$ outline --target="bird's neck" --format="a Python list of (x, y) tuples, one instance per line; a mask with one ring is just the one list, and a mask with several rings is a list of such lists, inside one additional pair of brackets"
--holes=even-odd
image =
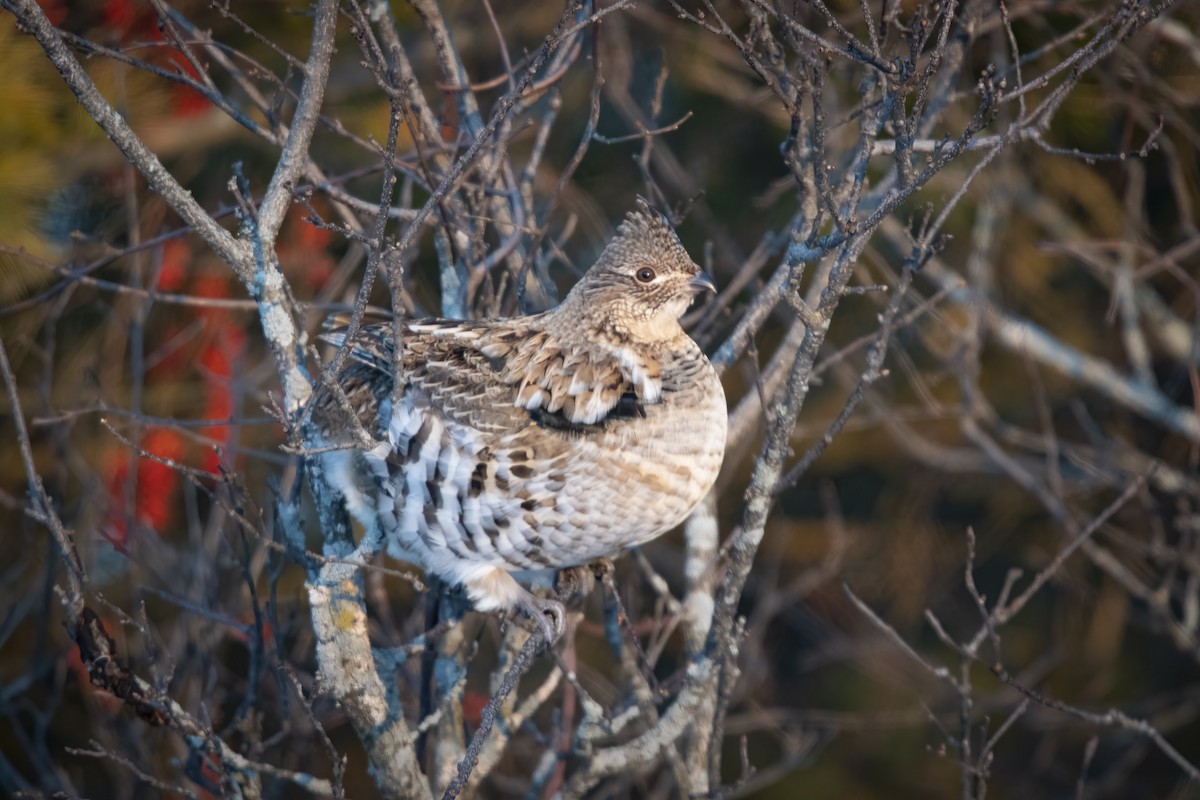
[(669, 350), (688, 337), (676, 319), (669, 315), (647, 318), (637, 315), (619, 303), (596, 304), (584, 295), (572, 293), (546, 317), (545, 329), (555, 336), (577, 341), (582, 340), (609, 349), (624, 349), (632, 346), (656, 349), (664, 348)]

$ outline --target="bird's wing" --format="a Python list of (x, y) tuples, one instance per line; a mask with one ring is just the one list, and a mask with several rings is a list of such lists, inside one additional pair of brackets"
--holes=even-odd
[(480, 352), (501, 364), (501, 378), (516, 389), (514, 404), (527, 410), (537, 423), (546, 427), (564, 427), (573, 430), (596, 425), (607, 419), (644, 416), (644, 404), (657, 403), (661, 398), (661, 368), (658, 363), (629, 349), (613, 350), (601, 349), (581, 334), (578, 341), (568, 342), (544, 329), (528, 331), (492, 330), (481, 342)]
[[(367, 507), (380, 515), (392, 555), (419, 563), (456, 582), (469, 583), (481, 565), (501, 566), (507, 569), (540, 569), (550, 565), (535, 532), (540, 519), (531, 513), (562, 515), (554, 507), (553, 487), (562, 488), (562, 461), (573, 443), (568, 436), (544, 436), (527, 410), (515, 404), (519, 388), (506, 378), (504, 360), (486, 355), (482, 343), (499, 323), (436, 321), (407, 322), (402, 329), (401, 392), (393, 397), (395, 338), (391, 323), (363, 327), (348, 347), (350, 363), (341, 374), (373, 385), (382, 446), (363, 453), (364, 462), (375, 482)], [(342, 344), (346, 332), (334, 330), (325, 336), (331, 343)]]
[[(515, 404), (516, 390), (502, 375), (502, 365), (481, 351), (480, 340), (490, 323), (441, 320), (425, 320), (402, 325), (402, 373), (406, 402), (420, 413), (431, 410), (447, 421), (482, 431), (504, 432), (528, 423), (528, 416)], [(347, 371), (360, 370), (364, 367), (386, 379), (386, 386), (380, 393), (380, 400), (390, 392), (394, 363), (395, 341), (392, 323), (365, 325), (354, 336), (347, 355), (352, 365)], [(335, 328), (322, 334), (322, 338), (336, 346), (344, 344), (345, 328)]]
[[(567, 343), (538, 325), (541, 316), (501, 322), (477, 322), (430, 320), (406, 323), (403, 329), (403, 365), (406, 381), (427, 396), (431, 405), (454, 420), (484, 429), (531, 419), (541, 426), (580, 431), (612, 418), (630, 418), (644, 415), (644, 406), (661, 400), (661, 368), (657, 361), (628, 349), (604, 350), (587, 341)], [(352, 360), (386, 373), (391, 373), (394, 345), (391, 324), (364, 326), (355, 338), (349, 355)], [(335, 329), (322, 335), (327, 341), (341, 346), (344, 330)], [(527, 412), (514, 417), (512, 409)]]

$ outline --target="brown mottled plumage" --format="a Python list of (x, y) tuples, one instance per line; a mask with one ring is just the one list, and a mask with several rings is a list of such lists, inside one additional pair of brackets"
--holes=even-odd
[[(511, 575), (577, 566), (656, 537), (683, 521), (713, 484), (723, 458), (727, 414), (722, 386), (708, 359), (677, 323), (697, 291), (714, 287), (689, 257), (665, 219), (645, 205), (629, 215), (598, 260), (556, 309), (532, 316), (492, 321), (425, 320), (403, 323), (402, 400), (392, 408), (394, 336), (391, 323), (366, 326), (357, 334), (340, 385), (366, 430), (380, 438), (371, 451), (350, 446), (345, 406), (329, 393), (319, 395), (313, 414), (328, 443), (348, 445), (324, 454), (329, 477), (344, 494), (350, 511), (367, 525), (378, 524), (392, 554), (465, 587), (478, 610), (525, 608), (546, 624), (541, 612), (557, 604), (536, 600)], [(340, 345), (345, 333), (334, 331), (325, 338)]]

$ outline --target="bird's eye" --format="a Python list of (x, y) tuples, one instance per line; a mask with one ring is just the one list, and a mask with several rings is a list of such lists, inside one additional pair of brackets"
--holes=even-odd
[(656, 275), (655, 271), (649, 267), (642, 267), (634, 274), (637, 280), (642, 283), (649, 283), (655, 279)]

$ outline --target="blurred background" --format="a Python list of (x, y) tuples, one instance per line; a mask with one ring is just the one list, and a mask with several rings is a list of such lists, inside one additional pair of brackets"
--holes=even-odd
[[(878, 379), (830, 446), (781, 489), (741, 607), (748, 620), (742, 669), (725, 725), (726, 797), (962, 797), (977, 778), (993, 797), (1200, 797), (1190, 773), (1143, 732), (1114, 722), (1110, 709), (1149, 723), (1193, 769), (1200, 763), (1199, 319), (1200, 51), (1197, 5), (1181, 3), (1139, 29), (1073, 85), (1040, 142), (1013, 143), (984, 165), (982, 149), (950, 163), (878, 226), (834, 321), (793, 436), (794, 464), (823, 436), (857, 386), (885, 304), (913, 244), (908, 234), (950, 204), (938, 250), (914, 276)], [(277, 381), (253, 305), (231, 270), (188, 233), (86, 116), (34, 41), (0, 14), (0, 324), (42, 481), (82, 553), (103, 620), (135, 670), (273, 763), (332, 771), (321, 739), (299, 723), (275, 664), (285, 664), (310, 688), (314, 667), (302, 572), (269, 546), (273, 478), (295, 468), (271, 411)], [(606, 16), (595, 44), (561, 80), (561, 110), (532, 185), (548, 195), (574, 159), (587, 126), (595, 68), (604, 72), (595, 132), (549, 219), (546, 296), (471, 305), (472, 313), (534, 311), (566, 292), (640, 194), (659, 195), (680, 213), (680, 238), (727, 292), (686, 319), (709, 353), (724, 342), (784, 253), (799, 200), (784, 154), (791, 114), (735, 47), (660, 2)], [(61, 567), (50, 536), (32, 514), (8, 396), (0, 404), (0, 788), (106, 798), (204, 792), (204, 764), (189, 764), (182, 745), (91, 685), (65, 630), (54, 584)], [(44, 3), (104, 93), (201, 204), (236, 227), (229, 184), (238, 163), (250, 186), (266, 187), (278, 152), (192, 89), (82, 46), (83, 39), (171, 72), (186, 69), (148, 2)], [(939, 135), (956, 136), (973, 109), (954, 110), (991, 62), (1013, 82), (1013, 47), (1026, 80), (1053, 71), (1102, 28), (1116, 4), (1017, 2), (1003, 9), (1012, 24), (975, 32)], [(389, 110), (344, 23), (313, 154), (341, 189), (376, 204)], [(317, 191), (289, 212), (278, 256), (311, 329), (352, 300), (364, 273), (364, 248), (337, 229), (329, 197)], [(281, 0), (222, 9), (198, 2), (173, 6), (253, 72), (263, 68), (293, 87), (312, 32), (304, 3)], [(491, 2), (507, 54), (480, 3), (443, 4), (468, 73), (482, 85), (537, 48), (562, 11), (556, 3)], [(982, 626), (967, 580), (969, 531), (974, 533), (973, 584), (990, 605), (1008, 584), (1015, 597), (1048, 565), (1053, 571), (984, 650), (1029, 696), (957, 652)], [(618, 563), (631, 615), (650, 620), (658, 612), (645, 575), (656, 572), (679, 594), (683, 537), (677, 530)], [(762, 367), (781, 346), (794, 312), (783, 303), (724, 378), (731, 407), (756, 402)], [(452, 137), (459, 121), (416, 13), (399, 1), (391, 6), (428, 99)], [(731, 443), (717, 501), (723, 535), (739, 525), (749, 471), (761, 448), (761, 421)], [(442, 314), (436, 245), (427, 231), (407, 266), (409, 314)], [(825, 88), (833, 144), (853, 145), (858, 73), (833, 64)], [(371, 611), (398, 631), (419, 632), (421, 605), (409, 582), (378, 576)], [(597, 615), (579, 633), (579, 681), (599, 698), (613, 691)], [(682, 655), (677, 637), (646, 635), (658, 678), (668, 680)], [(340, 753), (356, 751), (336, 708), (315, 701), (312, 710)], [(863, 8), (848, 1), (793, 11), (815, 26), (829, 15), (861, 27)], [(372, 795), (363, 760), (352, 755), (345, 778), (349, 797)], [(987, 756), (986, 773), (964, 780), (956, 742)], [(509, 131), (512, 152), (530, 153), (538, 127), (531, 121)], [(754, 15), (733, 3), (721, 15), (754, 42)], [(598, 796), (659, 796), (657, 786), (633, 780)], [(468, 720), (487, 696), (486, 674), (467, 688)], [(120, 753), (167, 784), (156, 785), (106, 753)], [(496, 777), (493, 796), (523, 796), (525, 788)], [(971, 686), (969, 709), (952, 686), (932, 666)], [(1011, 102), (981, 135), (995, 135), (1017, 111)], [(648, 153), (638, 128), (666, 127)], [(479, 93), (490, 105), (508, 89), (502, 79)], [(529, 757), (516, 750), (504, 774), (520, 775)], [(1050, 81), (1028, 93), (1030, 107), (1055, 89)], [(371, 301), (389, 309), (386, 286)]]

